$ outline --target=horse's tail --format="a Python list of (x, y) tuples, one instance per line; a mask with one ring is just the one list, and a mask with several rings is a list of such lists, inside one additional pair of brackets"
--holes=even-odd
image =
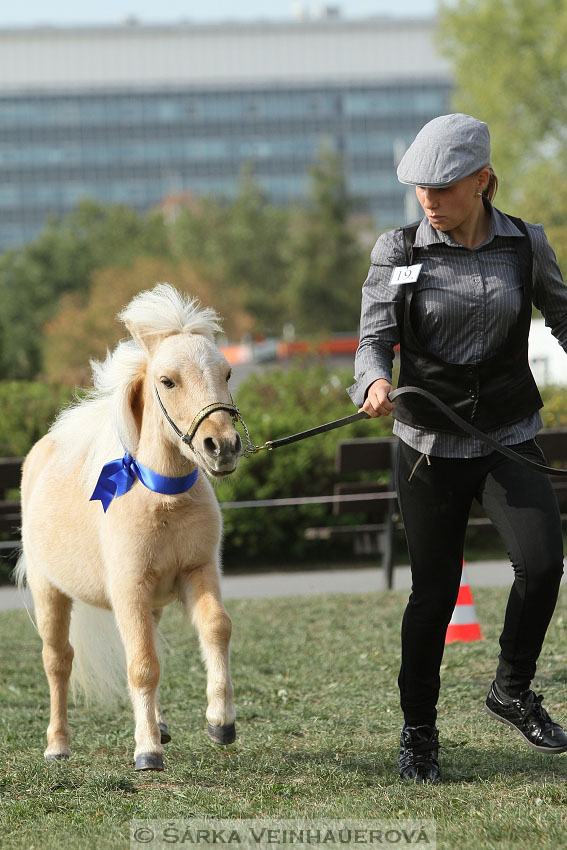
[(27, 573), (27, 569), (25, 556), (22, 549), (12, 574), (16, 584), (21, 592), (25, 589)]
[(12, 576), (21, 595), (23, 604), (30, 620), (37, 632), (37, 625), (32, 612), (30, 610), (29, 601), (25, 592), (27, 588), (27, 565), (23, 548), (20, 551), (16, 565), (13, 571)]
[[(69, 639), (74, 651), (74, 656), (70, 682), (74, 698), (82, 692), (87, 703), (94, 702), (110, 705), (124, 698), (127, 692), (126, 663), (124, 649), (113, 612), (98, 608), (79, 601), (73, 601)], [(25, 555), (22, 550), (13, 573), (14, 580), (21, 591), (25, 589), (27, 572)], [(155, 635), (157, 647), (159, 653), (159, 633), (156, 628)], [(28, 612), (33, 623), (33, 618), (28, 608)]]
[[(91, 700), (105, 704), (112, 704), (125, 695), (126, 689), (125, 654), (113, 613), (74, 600), (72, 609), (70, 629), (70, 642), (74, 650), (74, 656), (70, 682), (74, 698), (82, 691), (88, 704)], [(27, 571), (25, 555), (22, 550), (13, 573), (14, 579), (19, 589), (23, 591), (26, 585)], [(28, 613), (33, 621), (28, 608)]]
[(79, 692), (83, 693), (87, 703), (92, 701), (105, 704), (113, 704), (126, 695), (126, 666), (124, 650), (113, 612), (91, 606), (85, 603), (74, 601), (72, 611), (70, 633), (70, 642), (74, 651), (74, 656), (70, 681), (73, 695), (76, 700)]

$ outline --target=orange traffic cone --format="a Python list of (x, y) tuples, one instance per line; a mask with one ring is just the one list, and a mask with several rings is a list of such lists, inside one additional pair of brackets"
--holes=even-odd
[(445, 641), (446, 644), (458, 641), (467, 642), (483, 639), (475, 610), (472, 594), (465, 575), (465, 566), (463, 561), (463, 568), (458, 596), (452, 617), (447, 629)]

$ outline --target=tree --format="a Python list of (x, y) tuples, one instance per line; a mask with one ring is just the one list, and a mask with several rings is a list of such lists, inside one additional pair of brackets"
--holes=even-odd
[(525, 196), (522, 203), (521, 212), (522, 217), (529, 221), (544, 223), (546, 234), (556, 254), (559, 264), (565, 275), (567, 270), (567, 163), (563, 163), (563, 157), (556, 157), (550, 162), (542, 162), (532, 168), (523, 185)]
[(340, 158), (332, 153), (323, 151), (319, 163), (311, 170), (312, 185), (310, 202), (305, 209), (297, 211), (289, 247), (291, 260), (288, 294), (288, 314), (299, 332), (327, 332), (351, 331), (357, 328), (360, 314), (360, 290), (368, 268), (367, 254), (351, 231), (349, 224), (351, 202), (347, 194)]
[(253, 333), (278, 335), (285, 320), (284, 309), (284, 291), (288, 276), (287, 237), (289, 226), (289, 211), (270, 203), (255, 179), (251, 167), (245, 167), (240, 175), (238, 193), (232, 201), (205, 198), (189, 203), (178, 215), (173, 225), (173, 242), (179, 255), (198, 265), (207, 278), (215, 280), (217, 291), (229, 294), (238, 292), (242, 308), (254, 318)]
[[(543, 175), (551, 181), (552, 174), (565, 174), (567, 159), (566, 147), (567, 123), (566, 89), (567, 77), (567, 7), (564, 0), (458, 0), (455, 4), (442, 3), (439, 46), (453, 60), (456, 85), (454, 105), (457, 110), (472, 114), (488, 123), (492, 138), (493, 163), (501, 181), (500, 194), (511, 211), (524, 215), (524, 204)], [(545, 202), (535, 217), (547, 225), (549, 221)], [(561, 218), (567, 221), (567, 199), (563, 194)], [(551, 194), (556, 187), (549, 181), (546, 193)]]
[(225, 330), (232, 335), (239, 335), (249, 324), (250, 318), (231, 308), (230, 304), (215, 296), (214, 286), (196, 272), (189, 262), (178, 263), (167, 260), (141, 256), (130, 266), (114, 266), (95, 271), (88, 297), (85, 302), (75, 293), (66, 295), (59, 301), (59, 309), (45, 327), (45, 341), (44, 376), (50, 381), (84, 386), (90, 382), (90, 358), (104, 359), (107, 349), (113, 348), (118, 341), (127, 335), (123, 326), (115, 317), (139, 291), (155, 287), (156, 282), (169, 282), (182, 292), (198, 298), (207, 306), (214, 306), (223, 318)]
[(0, 354), (0, 362), (4, 378), (32, 378), (41, 370), (42, 352), (42, 325), (56, 305), (58, 297), (67, 292), (80, 291), (87, 287), (90, 262), (83, 245), (67, 233), (59, 231), (51, 224), (35, 242), (19, 250), (9, 251), (0, 258), (0, 320), (2, 348)]
[[(75, 380), (94, 351), (90, 347), (99, 331), (104, 349), (107, 342), (95, 310), (112, 314), (123, 305), (103, 304), (97, 284), (100, 272), (111, 294), (132, 293), (167, 278), (195, 283), (197, 296), (205, 286), (205, 300), (226, 318), (225, 328), (232, 339), (249, 334), (280, 335), (285, 323), (292, 321), (302, 333), (352, 330), (357, 327), (361, 282), (367, 269), (366, 251), (361, 249), (349, 226), (350, 206), (338, 158), (326, 153), (313, 171), (312, 197), (308, 208), (283, 209), (270, 202), (248, 168), (242, 172), (238, 194), (234, 200), (193, 199), (171, 219), (171, 207), (143, 216), (126, 207), (106, 207), (89, 201), (82, 204), (63, 221), (51, 221), (36, 241), (0, 256), (0, 366), (4, 378), (26, 379), (45, 374)], [(151, 258), (160, 262), (148, 265)]]
[(0, 365), (4, 378), (31, 378), (40, 373), (43, 367), (42, 340), (43, 325), (56, 312), (59, 299), (73, 292), (79, 305), (88, 297), (92, 270), (106, 265), (129, 262), (140, 253), (167, 256), (170, 250), (162, 216), (153, 214), (143, 217), (127, 207), (107, 207), (91, 202), (86, 202), (62, 222), (51, 220), (36, 240), (18, 249), (6, 252), (0, 259)]
[(285, 318), (285, 289), (289, 275), (288, 260), (286, 256), (290, 215), (289, 211), (270, 203), (254, 177), (251, 168), (245, 168), (241, 175), (238, 195), (228, 211), (226, 235), (227, 239), (226, 268), (228, 279), (243, 290), (243, 306), (256, 318), (255, 331), (261, 334), (280, 335)]

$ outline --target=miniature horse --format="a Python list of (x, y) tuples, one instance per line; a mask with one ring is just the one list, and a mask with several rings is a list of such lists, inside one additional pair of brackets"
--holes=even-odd
[(48, 761), (70, 757), (70, 732), (67, 716), (68, 685), (74, 656), (84, 690), (98, 692), (123, 660), (106, 646), (106, 635), (92, 624), (93, 607), (112, 612), (124, 650), (127, 677), (135, 718), (135, 770), (163, 770), (163, 745), (171, 739), (156, 696), (160, 674), (155, 631), (164, 606), (179, 599), (197, 629), (207, 672), (207, 732), (216, 743), (227, 744), (235, 739), (233, 692), (229, 668), (231, 622), (222, 602), (219, 588), (221, 525), (220, 509), (209, 480), (233, 473), (243, 449), (233, 419), (239, 417), (228, 390), (229, 365), (212, 340), (220, 327), (216, 313), (183, 296), (168, 284), (159, 284), (152, 290), (138, 294), (119, 316), (134, 339), (121, 342), (103, 363), (93, 362), (94, 388), (89, 395), (61, 413), (47, 434), (31, 450), (24, 463), (22, 484), (23, 552), (16, 571), (20, 585), (26, 579), (34, 598), (38, 629), (43, 642), (43, 661), (50, 689), (51, 709), (45, 756)]

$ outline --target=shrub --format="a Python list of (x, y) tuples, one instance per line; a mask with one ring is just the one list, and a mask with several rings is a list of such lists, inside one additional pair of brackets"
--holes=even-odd
[[(280, 438), (356, 412), (344, 389), (353, 380), (350, 370), (329, 370), (327, 366), (305, 363), (288, 369), (267, 370), (251, 376), (239, 389), (236, 402), (247, 424), (253, 442), (262, 445), (266, 440)], [(331, 431), (269, 452), (261, 452), (248, 459), (241, 460), (237, 474), (216, 486), (220, 502), (325, 495), (332, 494), (334, 481), (334, 455), (339, 440), (360, 436), (383, 436), (391, 433), (391, 420), (358, 421), (343, 429)], [(330, 558), (341, 554), (340, 544), (305, 541), (303, 531), (307, 526), (327, 524), (331, 517), (331, 505), (318, 505), (228, 509), (224, 511), (225, 534), (224, 557), (226, 564), (244, 566), (256, 562), (285, 564), (320, 557)], [(352, 552), (352, 541), (347, 541), (341, 553)], [(351, 515), (349, 522), (356, 521), (356, 515)]]
[(73, 392), (70, 388), (59, 385), (48, 385), (38, 382), (16, 381), (2, 381), (0, 385), (0, 457), (15, 457), (25, 455), (36, 441), (45, 434), (49, 426), (61, 408), (71, 400)]
[[(259, 444), (310, 428), (350, 414), (355, 411), (344, 390), (351, 381), (351, 371), (305, 361), (288, 369), (267, 369), (253, 375), (239, 387), (236, 402), (247, 424), (253, 442)], [(337, 443), (347, 438), (387, 436), (391, 433), (392, 419), (376, 419), (357, 422), (343, 429), (333, 431), (269, 452), (262, 452), (242, 461), (235, 476), (216, 484), (216, 492), (220, 502), (323, 495), (332, 494), (335, 481), (334, 459)], [(352, 541), (337, 542), (307, 541), (304, 537), (305, 527), (344, 522), (355, 523), (364, 520), (364, 515), (352, 514), (345, 520), (333, 517), (330, 505), (317, 504), (299, 506), (225, 509), (224, 561), (228, 568), (245, 568), (257, 564), (289, 564), (351, 557)], [(9, 381), (0, 383), (0, 457), (23, 456), (45, 432), (61, 407), (71, 400), (72, 390), (66, 387), (38, 383)], [(567, 393), (564, 387), (545, 387), (542, 392), (545, 405), (542, 414), (545, 427), (567, 428)], [(0, 561), (0, 581), (7, 576)]]
[(567, 428), (567, 387), (549, 385), (540, 389), (541, 394), (544, 406), (541, 412), (544, 428)]
[[(351, 381), (350, 369), (332, 370), (325, 366), (305, 364), (285, 370), (265, 371), (251, 376), (239, 389), (236, 402), (248, 426), (252, 441), (258, 444), (312, 427), (355, 412), (344, 391)], [(220, 502), (331, 494), (335, 483), (334, 458), (337, 442), (348, 438), (386, 436), (391, 433), (392, 419), (362, 420), (341, 430), (337, 430), (270, 452), (262, 452), (247, 460), (242, 460), (235, 476), (216, 486)], [(335, 539), (330, 543), (304, 540), (304, 528), (315, 525), (364, 522), (364, 515), (353, 514), (344, 520), (332, 517), (330, 505), (306, 505), (302, 506), (229, 509), (224, 511), (225, 536), (224, 555), (226, 567), (244, 567), (256, 563), (289, 565), (289, 563), (352, 556), (352, 541)], [(567, 428), (567, 393), (564, 387), (548, 386), (541, 391), (545, 405), (542, 411), (544, 427)]]
[[(38, 382), (14, 381), (2, 381), (0, 385), (0, 457), (17, 457), (24, 456), (35, 442), (45, 433), (61, 407), (70, 400), (71, 390), (65, 387), (44, 385)], [(0, 554), (0, 584), (8, 582), (16, 559), (16, 551), (8, 550)], [(8, 499), (15, 499), (19, 496), (16, 490), (7, 493)], [(8, 531), (1, 533), (3, 539), (11, 539)]]

